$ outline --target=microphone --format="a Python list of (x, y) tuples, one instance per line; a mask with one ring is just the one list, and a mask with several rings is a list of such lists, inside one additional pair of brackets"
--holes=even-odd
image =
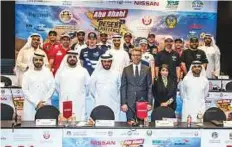
[[(13, 96), (13, 93), (11, 88), (20, 88), (18, 87), (6, 87), (9, 88), (11, 94), (11, 98), (14, 106), (14, 110), (15, 112), (13, 118), (14, 116), (12, 126), (14, 130), (15, 125), (16, 126), (21, 126), (21, 120), (21, 116), (18, 115), (17, 106), (15, 103)], [(20, 119), (18, 119), (19, 117)]]

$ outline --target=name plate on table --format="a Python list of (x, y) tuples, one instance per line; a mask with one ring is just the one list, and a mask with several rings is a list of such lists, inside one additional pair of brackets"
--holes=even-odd
[(56, 124), (56, 119), (36, 119), (36, 126), (55, 126)]
[(232, 121), (223, 121), (223, 127), (232, 127)]
[(101, 126), (101, 127), (105, 126), (110, 127), (114, 127), (115, 125), (115, 121), (113, 120), (96, 120), (95, 125), (96, 126)]
[(158, 127), (173, 127), (174, 126), (174, 122), (173, 121), (161, 120), (156, 120), (155, 122), (155, 126)]
[(229, 76), (227, 75), (222, 75), (218, 76), (218, 79), (229, 79)]
[(173, 122), (174, 125), (177, 125), (178, 123), (177, 118), (163, 118), (164, 121), (168, 121)]

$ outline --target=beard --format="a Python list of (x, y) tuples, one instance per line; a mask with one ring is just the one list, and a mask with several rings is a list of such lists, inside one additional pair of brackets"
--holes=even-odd
[(77, 63), (77, 61), (75, 60), (69, 60), (68, 63), (70, 66), (75, 66)]
[(38, 69), (42, 68), (42, 64), (40, 63), (34, 63), (34, 67)]

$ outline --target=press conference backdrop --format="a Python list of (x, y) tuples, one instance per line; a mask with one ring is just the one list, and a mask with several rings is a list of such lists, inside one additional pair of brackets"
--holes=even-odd
[[(232, 1), (219, 1), (218, 4), (217, 20), (216, 33), (217, 37), (216, 40), (221, 52), (221, 71), (226, 74), (230, 75), (232, 78), (232, 66), (230, 66), (232, 50), (229, 48), (232, 48), (232, 41), (230, 38), (232, 31)], [(15, 1), (1, 1), (1, 36), (5, 36), (1, 38), (1, 49), (2, 47), (1, 61), (8, 59), (15, 60), (15, 51), (24, 45), (26, 38), (22, 39), (22, 43), (18, 43), (15, 48), (15, 39), (16, 37), (15, 32), (21, 31), (15, 29), (16, 16), (15, 9)], [(214, 23), (210, 23), (210, 25), (203, 25), (200, 20), (198, 25), (189, 25), (183, 26), (184, 30), (189, 30), (186, 32), (193, 30), (200, 31), (204, 28), (206, 28), (209, 26), (214, 25)], [(171, 13), (176, 14), (175, 9), (179, 7), (181, 1), (176, 0), (172, 4), (171, 0), (168, 0), (164, 3), (168, 3), (167, 7), (166, 13)], [(157, 11), (157, 6), (153, 3), (148, 3), (150, 4), (143, 5), (145, 1), (140, 3), (136, 3), (136, 10), (140, 8), (153, 9), (147, 11), (152, 12)], [(7, 69), (1, 71), (1, 73), (13, 74), (13, 68), (14, 64), (10, 65), (1, 63), (1, 69), (7, 66)], [(58, 14), (63, 8), (68, 8), (73, 7), (71, 3), (64, 3), (62, 9), (61, 6), (62, 2), (60, 2), (60, 7)], [(125, 0), (121, 1), (114, 1), (111, 6), (116, 6), (120, 5), (124, 5)], [(35, 26), (39, 26), (33, 23), (33, 28), (31, 25), (27, 25), (30, 29), (31, 32), (36, 32)], [(165, 18), (163, 18), (159, 26), (166, 27)], [(54, 14), (48, 14), (57, 18), (61, 25), (63, 24), (59, 19), (59, 15), (55, 16)], [(179, 20), (177, 24), (174, 29), (168, 29), (167, 28), (168, 32), (172, 31), (178, 27)], [(206, 7), (204, 0), (203, 5), (199, 5), (199, 7)], [(40, 15), (33, 15), (36, 11), (33, 11), (32, 16), (38, 17)], [(149, 16), (157, 16), (149, 12)], [(39, 33), (46, 34), (45, 32), (39, 30)], [(21, 27), (25, 30), (26, 25)], [(153, 30), (159, 30), (155, 28), (157, 27), (153, 27)], [(49, 26), (53, 26), (51, 21)], [(195, 10), (192, 12), (196, 12), (200, 10)], [(132, 8), (133, 7), (128, 7), (125, 9)], [(192, 8), (189, 8), (189, 10), (193, 10)], [(156, 19), (153, 21), (157, 23)], [(46, 9), (44, 13), (47, 13)], [(81, 11), (80, 9), (75, 11)], [(40, 14), (39, 12), (35, 14)], [(42, 22), (38, 24), (43, 24)], [(43, 29), (43, 26), (40, 25)], [(83, 20), (82, 18), (79, 20)], [(192, 2), (194, 1), (189, 1)]]
[(15, 24), (16, 54), (26, 41), (28, 36), (33, 32), (36, 32), (42, 35), (43, 39), (46, 39), (48, 32), (52, 29), (58, 31), (58, 36), (67, 31), (75, 43), (74, 32), (80, 29), (88, 31), (105, 32), (110, 36), (115, 33), (119, 33), (123, 35), (126, 32), (131, 32), (135, 40), (135, 45), (137, 42), (137, 37), (147, 37), (148, 33), (151, 32), (155, 33), (157, 42), (162, 49), (163, 47), (163, 40), (166, 35), (171, 35), (175, 38), (182, 38), (188, 43), (189, 38), (195, 36), (201, 38), (203, 37), (205, 33), (210, 33), (216, 36), (217, 10), (217, 1), (202, 1), (198, 0), (188, 1), (169, 0), (165, 1), (161, 0), (151, 1), (133, 1), (126, 0), (122, 1), (63, 1), (55, 2), (51, 1), (41, 2), (21, 2), (23, 1), (16, 2), (15, 11)]

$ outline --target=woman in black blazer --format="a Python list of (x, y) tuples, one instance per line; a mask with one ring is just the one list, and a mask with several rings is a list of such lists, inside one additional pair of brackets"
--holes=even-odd
[(169, 72), (168, 65), (164, 64), (158, 69), (160, 69), (159, 73), (159, 77), (155, 80), (153, 87), (153, 93), (155, 100), (155, 107), (163, 106), (165, 107), (169, 107), (173, 109), (175, 112), (176, 106), (176, 92), (177, 90), (176, 85), (174, 80), (169, 77)]

